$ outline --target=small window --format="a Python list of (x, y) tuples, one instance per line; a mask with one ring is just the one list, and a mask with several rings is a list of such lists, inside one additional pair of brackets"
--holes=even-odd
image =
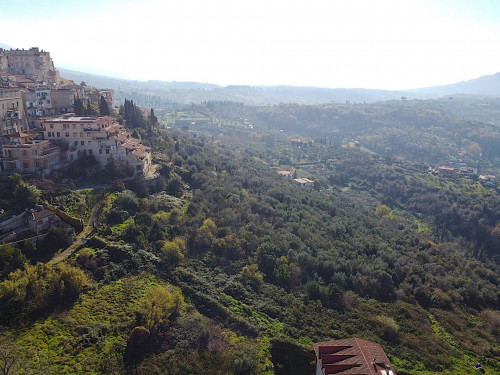
[(99, 154), (102, 154), (102, 149), (99, 149)]
[(65, 132), (65, 137), (69, 137), (70, 135), (70, 133), (69, 132)]
[(50, 129), (53, 129), (54, 127), (54, 125), (52, 124), (50, 124)]
[(108, 149), (106, 149), (106, 154), (109, 154), (110, 152), (110, 150)]
[(86, 142), (82, 141), (80, 143), (82, 146), (86, 144), (84, 143)]
[(57, 137), (60, 137), (61, 136), (59, 131), (58, 133), (57, 131)]
[(93, 154), (93, 150), (91, 149), (88, 150), (89, 155), (92, 155)]

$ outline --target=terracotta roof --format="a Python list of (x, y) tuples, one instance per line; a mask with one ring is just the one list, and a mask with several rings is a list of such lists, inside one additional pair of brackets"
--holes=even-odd
[(455, 168), (446, 166), (441, 166), (437, 169), (444, 171), (455, 171)]
[(144, 145), (141, 145), (135, 149), (132, 153), (134, 155), (140, 159), (143, 159), (146, 155), (146, 154), (151, 148)]
[[(390, 366), (390, 375), (396, 375), (396, 374), (382, 348), (379, 344), (357, 338), (350, 338), (338, 340), (318, 343), (314, 344), (314, 349), (319, 366), (324, 375), (336, 374), (345, 375), (387, 375), (386, 366)], [(375, 360), (375, 366), (372, 364)]]

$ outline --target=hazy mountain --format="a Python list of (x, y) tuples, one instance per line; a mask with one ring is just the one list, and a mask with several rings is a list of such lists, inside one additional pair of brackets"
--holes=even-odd
[(200, 102), (211, 100), (226, 100), (242, 102), (249, 105), (262, 105), (289, 102), (304, 104), (314, 104), (332, 102), (370, 102), (392, 100), (400, 100), (404, 95), (408, 100), (417, 99), (437, 98), (448, 95), (463, 94), (493, 96), (500, 95), (500, 73), (454, 84), (402, 91), (380, 90), (356, 88), (339, 88), (335, 89), (312, 87), (276, 86), (221, 86), (209, 83), (185, 82), (138, 81), (116, 78), (64, 69), (59, 69), (61, 76), (79, 83), (83, 81), (87, 84), (100, 88), (110, 88), (115, 90), (117, 101), (122, 101), (124, 97), (133, 98), (155, 97), (165, 100), (183, 103)]
[(409, 90), (413, 94), (427, 98), (434, 98), (448, 95), (463, 94), (485, 96), (500, 96), (500, 72), (493, 75), (487, 75), (471, 80), (459, 82), (454, 84)]

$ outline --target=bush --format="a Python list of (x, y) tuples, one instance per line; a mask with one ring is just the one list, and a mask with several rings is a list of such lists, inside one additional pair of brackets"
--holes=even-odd
[(127, 342), (127, 345), (124, 354), (124, 362), (127, 366), (131, 366), (138, 363), (143, 357), (151, 352), (152, 346), (152, 342), (150, 332), (148, 329), (142, 326), (136, 326), (131, 332)]

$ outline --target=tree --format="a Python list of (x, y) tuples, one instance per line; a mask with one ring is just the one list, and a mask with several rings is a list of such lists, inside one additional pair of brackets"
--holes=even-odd
[(148, 129), (149, 135), (151, 136), (152, 131), (155, 127), (156, 128), (158, 121), (157, 117), (155, 116), (153, 108), (151, 108), (150, 113), (148, 120), (149, 124)]
[(74, 111), (75, 115), (79, 116), (83, 116), (85, 113), (85, 109), (82, 100), (78, 97), (75, 96), (74, 99)]
[(391, 212), (390, 208), (387, 206), (383, 204), (381, 204), (377, 207), (376, 212), (376, 214), (380, 217), (382, 218), (388, 216)]
[(99, 114), (102, 116), (108, 116), (110, 115), (110, 111), (109, 106), (105, 98), (101, 94), (99, 104)]
[(98, 108), (91, 104), (90, 100), (87, 101), (87, 106), (85, 112), (85, 114), (90, 116), (94, 116), (98, 114)]
[(153, 334), (157, 334), (165, 328), (172, 316), (178, 314), (183, 301), (183, 297), (179, 288), (172, 292), (171, 292), (161, 286), (157, 286), (150, 291), (145, 297), (139, 312), (143, 326)]
[(11, 190), (13, 193), (13, 197), (15, 201), (16, 206), (23, 208), (27, 208), (32, 207), (39, 201), (41, 194), (40, 190), (35, 186), (24, 182), (19, 174), (15, 174), (10, 177), (10, 182)]
[(0, 246), (0, 276), (4, 277), (14, 270), (22, 267), (27, 260), (26, 258), (19, 249), (8, 244)]
[(110, 156), (107, 162), (105, 169), (108, 175), (111, 179), (115, 179), (119, 177), (119, 171), (115, 160), (113, 156)]
[(165, 263), (167, 267), (176, 267), (181, 262), (184, 257), (184, 255), (179, 245), (176, 241), (169, 241), (165, 242), (161, 249), (161, 253), (160, 257)]

